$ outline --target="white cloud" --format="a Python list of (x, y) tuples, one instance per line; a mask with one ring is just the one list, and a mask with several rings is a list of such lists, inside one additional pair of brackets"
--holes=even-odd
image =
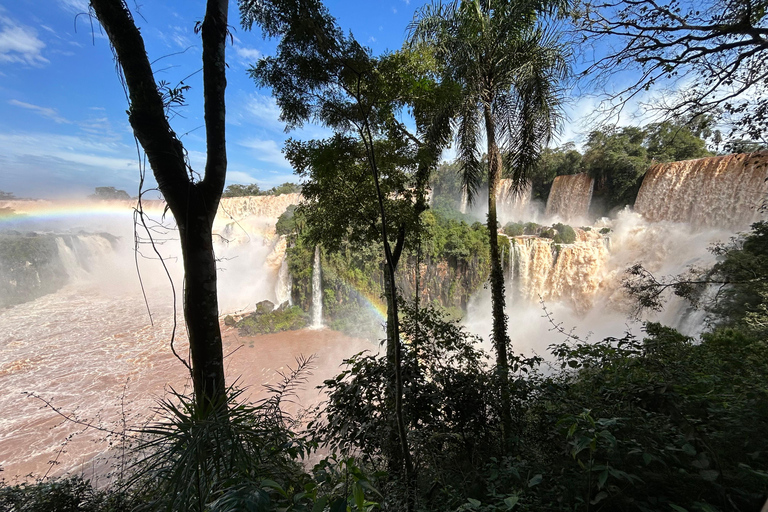
[(239, 46), (234, 48), (236, 54), (240, 62), (245, 65), (249, 65), (254, 64), (257, 60), (261, 58), (262, 54), (258, 49), (246, 47)]
[(112, 185), (121, 188), (129, 187), (138, 180), (138, 161), (134, 149), (125, 144), (107, 141), (93, 136), (77, 136), (40, 132), (0, 133), (0, 153), (2, 161), (4, 187), (22, 196), (48, 197), (70, 195), (102, 185)]
[(30, 110), (46, 118), (50, 119), (59, 124), (70, 124), (70, 121), (60, 116), (54, 108), (43, 107), (13, 99), (8, 101), (9, 104), (22, 108)]
[(280, 110), (274, 98), (270, 96), (254, 93), (249, 96), (246, 102), (244, 109), (251, 121), (255, 121), (264, 128), (269, 130), (282, 132), (284, 128), (284, 124), (279, 120)]
[(10, 159), (18, 159), (29, 156), (46, 159), (56, 159), (71, 163), (80, 164), (115, 170), (123, 170), (130, 167), (137, 168), (137, 161), (135, 157), (131, 157), (131, 148), (120, 143), (96, 140), (91, 137), (83, 137), (36, 132), (9, 134), (5, 133), (0, 134), (0, 152)]
[(238, 143), (238, 145), (254, 150), (253, 153), (255, 158), (260, 161), (273, 164), (282, 168), (290, 168), (290, 165), (284, 157), (280, 148), (275, 140), (251, 138)]
[(42, 55), (42, 51), (46, 46), (44, 42), (37, 37), (37, 33), (33, 28), (18, 24), (9, 18), (0, 15), (0, 63), (19, 63), (34, 66), (41, 66), (50, 62)]
[(87, 0), (58, 0), (59, 5), (63, 8), (71, 12), (78, 13), (86, 13), (89, 11), (88, 2)]
[(258, 180), (250, 174), (246, 172), (238, 171), (227, 171), (227, 183), (234, 182), (242, 184), (249, 184), (253, 183)]

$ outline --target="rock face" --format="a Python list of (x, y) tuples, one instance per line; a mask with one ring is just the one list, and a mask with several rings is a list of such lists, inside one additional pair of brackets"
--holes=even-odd
[(118, 239), (108, 234), (92, 234), (66, 235), (29, 233), (25, 234), (0, 234), (0, 307), (5, 307), (26, 302), (59, 289), (71, 279), (87, 275), (91, 271), (96, 260), (104, 254), (111, 253)]
[(300, 193), (293, 193), (274, 196), (269, 195), (265, 196), (251, 196), (222, 198), (217, 212), (216, 221), (227, 224), (233, 221), (238, 221), (248, 217), (258, 217), (274, 219), (275, 222), (280, 215), (291, 205), (298, 204), (301, 199)]
[(707, 228), (744, 229), (759, 218), (759, 209), (765, 200), (768, 189), (768, 151), (748, 154), (738, 154), (654, 165), (646, 174), (636, 200), (634, 209), (648, 220), (654, 222), (662, 221), (685, 222), (697, 229)]
[(578, 174), (557, 176), (553, 181), (546, 207), (545, 216), (552, 218), (556, 217), (565, 222), (580, 219), (586, 219), (591, 201), (595, 181), (585, 173)]

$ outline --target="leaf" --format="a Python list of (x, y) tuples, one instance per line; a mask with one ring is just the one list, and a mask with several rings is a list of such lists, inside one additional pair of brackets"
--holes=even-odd
[(710, 482), (714, 482), (718, 477), (719, 476), (719, 472), (715, 470), (701, 470), (700, 472), (699, 470), (699, 475), (706, 481)]
[(608, 493), (604, 491), (601, 491), (596, 495), (594, 499), (589, 502), (594, 505), (598, 503), (607, 497), (608, 497)]
[(541, 483), (543, 479), (543, 478), (541, 474), (536, 474), (529, 480), (528, 485), (529, 488), (533, 487)]
[(672, 509), (677, 512), (688, 512), (688, 510), (684, 508), (674, 504), (671, 503), (669, 504)]
[(641, 455), (646, 466), (650, 464), (651, 461), (652, 463), (653, 458), (654, 457), (650, 454), (646, 452)]
[(289, 498), (287, 494), (278, 483), (270, 479), (265, 479), (260, 482), (262, 487), (270, 488), (276, 491), (285, 498)]
[(323, 496), (323, 497), (316, 501), (312, 509), (312, 512), (323, 512), (327, 504), (329, 496)]
[(356, 506), (359, 511), (363, 511), (364, 509), (365, 498), (363, 488), (358, 484), (353, 485), (353, 493), (354, 499)]
[(609, 471), (607, 469), (603, 471), (602, 471), (598, 477), (598, 489), (602, 489), (604, 486), (606, 482), (609, 475)]
[(682, 449), (684, 453), (690, 456), (695, 456), (697, 452), (696, 451), (694, 447), (691, 444), (687, 443), (683, 445)]
[(504, 503), (507, 505), (508, 509), (509, 510), (513, 509), (518, 502), (519, 501), (519, 497), (515, 495), (511, 496), (504, 499)]
[(482, 503), (478, 500), (472, 498), (468, 498), (467, 500), (470, 505), (471, 508), (474, 509), (478, 508), (481, 504)]
[(346, 499), (344, 498), (337, 498), (333, 503), (330, 508), (330, 512), (346, 512), (347, 506)]

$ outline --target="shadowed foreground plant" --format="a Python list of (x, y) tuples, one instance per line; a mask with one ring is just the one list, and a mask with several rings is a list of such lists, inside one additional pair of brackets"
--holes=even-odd
[(170, 397), (160, 401), (160, 410), (165, 419), (144, 429), (147, 440), (137, 448), (142, 455), (135, 465), (136, 473), (128, 483), (151, 496), (146, 508), (174, 511), (273, 510), (278, 502), (291, 498), (295, 488), (302, 490), (309, 478), (296, 460), (308, 454), (313, 447), (291, 431), (294, 420), (281, 409), (281, 402), (290, 401), (296, 388), (305, 381), (312, 358), (299, 358), (295, 369), (290, 370), (277, 385), (267, 387), (272, 396), (251, 405), (242, 400), (243, 390), (232, 388), (227, 389), (227, 406), (225, 411), (199, 407), (193, 398), (173, 391)]

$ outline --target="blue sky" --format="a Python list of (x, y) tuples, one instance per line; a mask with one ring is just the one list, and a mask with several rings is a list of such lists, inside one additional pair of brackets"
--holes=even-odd
[[(138, 188), (138, 154), (126, 114), (127, 103), (106, 37), (86, 15), (87, 0), (0, 0), (0, 189), (20, 197), (84, 197), (98, 186), (114, 186), (136, 195)], [(236, 2), (230, 2), (230, 24), (235, 27), (234, 44), (228, 48), (227, 129), (229, 164), (228, 183), (256, 183), (265, 188), (296, 179), (280, 151), (286, 136), (269, 90), (257, 89), (245, 71), (259, 56), (272, 53), (275, 43), (263, 40), (259, 32), (246, 32), (240, 28)], [(157, 79), (176, 85), (181, 79), (193, 88), (186, 93), (187, 105), (170, 122), (188, 150), (192, 167), (201, 171), (205, 162), (199, 39), (193, 30), (196, 22), (203, 18), (205, 0), (129, 0), (129, 7), (139, 6), (137, 18)], [(415, 10), (424, 2), (415, 0), (326, 0), (326, 4), (344, 30), (351, 30), (357, 39), (371, 47), (375, 54), (400, 48)], [(578, 137), (573, 121), (589, 104), (570, 105), (570, 120), (560, 142)], [(309, 138), (328, 135), (321, 127), (308, 127), (289, 136)]]

